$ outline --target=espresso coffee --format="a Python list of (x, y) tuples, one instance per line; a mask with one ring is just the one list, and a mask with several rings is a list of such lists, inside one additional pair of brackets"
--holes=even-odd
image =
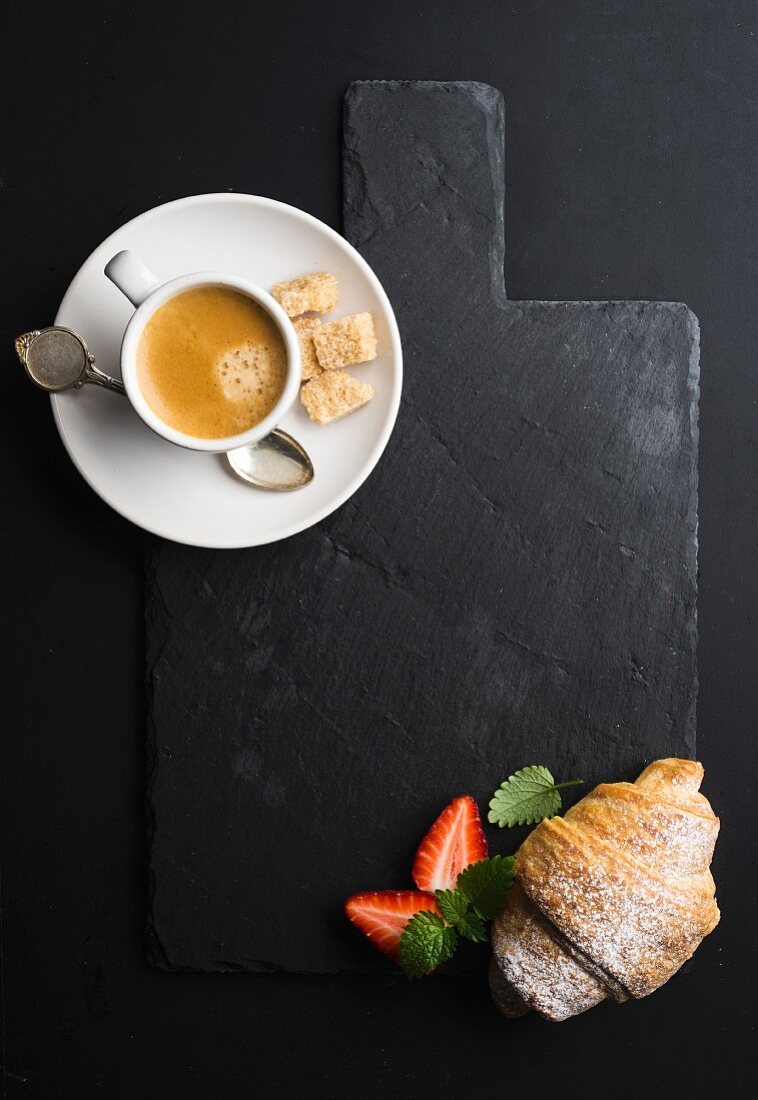
[(148, 321), (140, 337), (136, 353), (137, 381), (149, 406), (164, 423), (187, 435), (210, 439), (227, 437), (246, 431), (264, 419), (274, 407), (282, 393), (286, 379), (287, 355), (284, 340), (275, 322), (257, 302), (234, 288), (207, 286), (185, 290), (159, 307)]

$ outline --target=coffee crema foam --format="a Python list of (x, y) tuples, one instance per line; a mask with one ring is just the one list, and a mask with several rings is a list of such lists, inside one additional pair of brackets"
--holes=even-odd
[(223, 438), (241, 433), (256, 425), (271, 412), (283, 391), (287, 369), (287, 355), (284, 340), (274, 321), (260, 305), (243, 293), (232, 288), (208, 286), (185, 290), (159, 307), (147, 323), (137, 346), (137, 377), (141, 391), (151, 409), (165, 424), (192, 437)]

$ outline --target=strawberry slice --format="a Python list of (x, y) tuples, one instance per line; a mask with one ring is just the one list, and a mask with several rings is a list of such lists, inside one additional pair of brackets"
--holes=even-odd
[(397, 960), (400, 938), (410, 918), (420, 911), (439, 912), (436, 900), (427, 894), (408, 890), (359, 893), (349, 898), (344, 907), (347, 916), (357, 928), (364, 933), (379, 950)]
[(416, 854), (411, 875), (420, 890), (432, 893), (439, 889), (454, 889), (460, 872), (470, 864), (485, 858), (488, 852), (477, 804), (469, 794), (455, 799), (444, 809), (422, 841)]

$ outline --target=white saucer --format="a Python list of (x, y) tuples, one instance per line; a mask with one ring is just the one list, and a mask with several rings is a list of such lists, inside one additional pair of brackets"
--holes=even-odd
[(355, 249), (328, 226), (296, 208), (262, 197), (225, 193), (187, 197), (150, 210), (118, 229), (91, 254), (70, 284), (55, 321), (82, 334), (100, 369), (119, 378), (119, 343), (133, 309), (102, 272), (107, 261), (120, 249), (132, 249), (157, 276), (167, 279), (196, 270), (214, 270), (239, 275), (263, 287), (305, 272), (330, 271), (340, 280), (340, 299), (334, 317), (370, 310), (375, 319), (379, 355), (374, 362), (349, 369), (353, 375), (373, 385), (376, 396), (367, 406), (331, 425), (320, 428), (310, 421), (299, 399), (280, 424), (308, 450), (317, 474), (305, 489), (281, 494), (256, 490), (234, 478), (224, 457), (187, 451), (160, 439), (143, 424), (126, 399), (91, 385), (51, 397), (56, 423), (70, 456), (88, 483), (109, 505), (140, 527), (166, 538), (191, 545), (220, 548), (249, 547), (285, 538), (312, 526), (344, 503), (370, 474), (388, 442), (399, 407), (402, 379), (402, 351), (393, 310), (376, 276)]

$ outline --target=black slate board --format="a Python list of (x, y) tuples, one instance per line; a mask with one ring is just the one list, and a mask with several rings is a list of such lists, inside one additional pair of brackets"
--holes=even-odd
[[(649, 758), (695, 754), (698, 324), (680, 303), (506, 302), (503, 281), (503, 108), (498, 91), (473, 83), (360, 82), (347, 92), (344, 135), (345, 231), (381, 277), (398, 315), (406, 359), (405, 391), (397, 428), (380, 466), (355, 498), (317, 528), (278, 545), (240, 552), (212, 552), (159, 543), (147, 562), (146, 614), (149, 715), (151, 878), (149, 957), (155, 966), (207, 970), (380, 971), (388, 966), (343, 920), (339, 903), (355, 890), (407, 887), (414, 845), (449, 797), (470, 790), (483, 804), (502, 777), (526, 763), (545, 762), (560, 776), (580, 774), (589, 782), (632, 776)], [(484, 955), (471, 952), (461, 965), (484, 967)], [(494, 847), (506, 851), (513, 837), (498, 833)]]

